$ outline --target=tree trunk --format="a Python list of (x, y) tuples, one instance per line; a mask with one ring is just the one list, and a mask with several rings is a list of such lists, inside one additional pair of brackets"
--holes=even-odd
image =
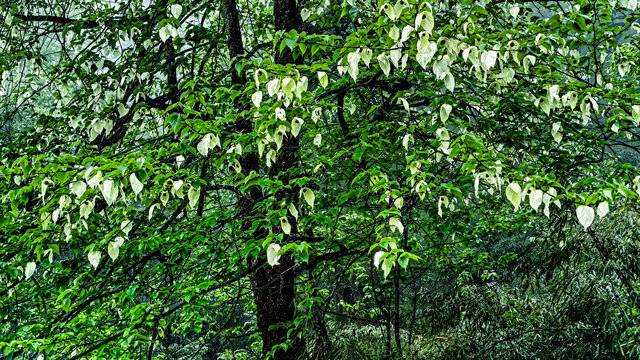
[[(289, 328), (295, 318), (295, 294), (294, 283), (297, 275), (292, 270), (294, 263), (289, 254), (285, 254), (279, 259), (280, 265), (274, 266), (265, 265), (259, 268), (250, 275), (250, 279), (257, 310), (257, 323), (261, 336), (265, 353), (271, 351), (273, 347), (287, 342)], [(244, 52), (236, 0), (222, 0), (223, 12), (228, 39), (228, 49), (232, 60)], [(274, 7), (275, 31), (298, 29), (302, 22), (295, 0), (275, 0)], [(243, 230), (251, 230), (251, 223), (257, 214), (255, 208), (256, 202), (263, 197), (259, 187), (253, 187), (238, 197), (240, 212), (244, 219)], [(270, 176), (277, 176), (281, 171), (286, 172), (295, 165), (295, 154), (298, 148), (298, 138), (289, 137), (284, 140), (283, 150), (270, 171)], [(302, 343), (292, 336), (287, 351), (279, 348), (272, 358), (276, 360), (298, 359), (303, 353)], [(259, 160), (256, 154), (250, 153), (242, 159), (241, 164), (244, 174), (259, 170)], [(295, 62), (291, 53), (288, 49), (284, 52), (275, 54), (276, 63), (284, 65)], [(252, 122), (246, 119), (238, 124), (241, 131), (247, 134), (253, 130)], [(244, 76), (240, 76), (232, 69), (232, 82), (237, 85), (243, 85), (246, 81)], [(256, 231), (253, 236), (262, 241), (267, 234), (263, 231)], [(297, 231), (295, 219), (290, 219), (294, 235)], [(285, 194), (276, 194), (276, 197), (284, 198)], [(285, 174), (281, 180), (288, 181)], [(257, 260), (248, 260), (254, 264)], [(289, 237), (284, 238), (285, 243)]]
[[(273, 347), (285, 342), (288, 337), (288, 331), (295, 318), (295, 293), (294, 284), (297, 274), (293, 272), (294, 262), (290, 254), (285, 254), (279, 259), (280, 265), (262, 267), (251, 275), (251, 282), (257, 309), (257, 324), (262, 337), (264, 351), (270, 351)], [(286, 32), (300, 27), (302, 20), (295, 0), (274, 0), (275, 31), (283, 30)], [(289, 182), (287, 173), (295, 164), (295, 154), (299, 146), (298, 138), (290, 136), (283, 140), (282, 151), (270, 171), (270, 176), (276, 176), (282, 172), (283, 174), (280, 179), (284, 184)], [(289, 336), (291, 341), (286, 352), (279, 348), (274, 355), (273, 360), (291, 360), (300, 358), (304, 351), (303, 343), (295, 336)], [(290, 50), (285, 48), (285, 51), (275, 54), (275, 63), (283, 65), (295, 62)], [(294, 218), (290, 217), (289, 222), (292, 226), (292, 235), (297, 234), (297, 224)], [(275, 194), (279, 199), (284, 198), (285, 194)], [(288, 241), (289, 236), (284, 236), (284, 242)], [(298, 63), (303, 59), (299, 58)]]

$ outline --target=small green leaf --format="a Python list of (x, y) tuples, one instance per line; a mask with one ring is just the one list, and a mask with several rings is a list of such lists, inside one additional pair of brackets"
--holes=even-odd
[(295, 46), (298, 40), (299, 40), (299, 36), (294, 36), (296, 37), (288, 38), (285, 40), (286, 46), (290, 48), (292, 51)]

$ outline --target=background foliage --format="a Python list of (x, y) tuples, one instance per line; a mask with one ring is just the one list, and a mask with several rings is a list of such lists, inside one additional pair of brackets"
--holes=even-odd
[(638, 70), (638, 5), (635, 0), (525, 1), (330, 1), (250, 0), (188, 1), (6, 0), (0, 4), (0, 195), (0, 358), (77, 359), (177, 359), (478, 358), (637, 358), (640, 354), (638, 314), (638, 197), (640, 193)]

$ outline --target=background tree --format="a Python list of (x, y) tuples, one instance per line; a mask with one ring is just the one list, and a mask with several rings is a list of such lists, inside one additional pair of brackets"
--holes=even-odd
[[(0, 345), (6, 358), (173, 358), (185, 353), (207, 357), (271, 357), (278, 359), (372, 356), (452, 357), (539, 356), (567, 341), (593, 341), (605, 333), (597, 353), (615, 356), (637, 353), (637, 280), (633, 269), (611, 257), (632, 258), (637, 244), (627, 241), (622, 249), (610, 239), (631, 237), (599, 221), (625, 216), (633, 224), (640, 185), (637, 162), (623, 160), (636, 156), (640, 106), (634, 69), (636, 2), (581, 1), (573, 2), (500, 2), (347, 1), (343, 3), (307, 1), (72, 1), (4, 2), (2, 9), (2, 146), (0, 292)], [(617, 306), (576, 317), (575, 311), (613, 300)], [(501, 344), (524, 341), (521, 352), (507, 351)], [(579, 275), (586, 277), (584, 286), (567, 287)], [(536, 288), (517, 285), (544, 276)], [(611, 264), (612, 274), (596, 271), (603, 264)], [(499, 329), (503, 338), (486, 338)], [(360, 348), (373, 340), (382, 345)], [(608, 275), (609, 287), (598, 285)], [(575, 241), (589, 239), (582, 249)], [(555, 342), (543, 345), (550, 333)]]

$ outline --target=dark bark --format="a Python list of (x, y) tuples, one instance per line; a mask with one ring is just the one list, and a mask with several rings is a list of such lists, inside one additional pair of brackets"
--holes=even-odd
[(235, 84), (244, 84), (246, 81), (245, 75), (239, 76), (237, 71), (234, 68), (234, 61), (245, 52), (242, 40), (242, 31), (240, 26), (239, 17), (237, 9), (237, 5), (235, 0), (223, 0), (223, 16), (225, 27), (228, 37), (228, 49), (230, 54), (231, 64), (231, 70), (232, 82)]
[[(298, 30), (301, 26), (303, 22), (295, 0), (274, 0), (274, 10), (275, 30), (276, 32), (281, 31), (287, 32), (293, 30)], [(302, 57), (298, 57), (297, 61), (293, 60), (292, 52), (286, 47), (285, 50), (275, 54), (275, 63), (286, 65), (284, 64), (301, 63), (302, 61)]]
[[(295, 292), (294, 285), (297, 274), (294, 262), (290, 254), (285, 254), (280, 259), (280, 265), (263, 267), (252, 274), (251, 279), (258, 314), (257, 323), (262, 336), (264, 350), (268, 351), (287, 340), (288, 331), (295, 318)], [(275, 31), (289, 31), (300, 28), (302, 20), (295, 0), (275, 0), (274, 7)], [(295, 166), (296, 155), (299, 145), (298, 137), (289, 136), (284, 139), (282, 151), (270, 171), (270, 176), (279, 176), (282, 183), (289, 183), (288, 171)], [(300, 358), (304, 350), (302, 342), (293, 334), (287, 352), (280, 349), (274, 353), (273, 360), (291, 360)], [(282, 65), (295, 63), (291, 52), (288, 48), (285, 51), (275, 54), (275, 63)], [(297, 225), (294, 218), (290, 217), (289, 221), (292, 226), (292, 237), (297, 235)], [(279, 193), (275, 196), (281, 201), (287, 194)], [(290, 236), (285, 236), (284, 242), (290, 241)], [(301, 57), (297, 59), (298, 63), (302, 61)]]
[[(271, 351), (274, 347), (287, 341), (287, 333), (295, 317), (295, 295), (294, 282), (297, 275), (294, 271), (294, 262), (290, 255), (284, 255), (279, 259), (280, 265), (274, 266), (261, 266), (251, 273), (250, 279), (257, 310), (257, 323), (261, 336), (265, 353)], [(222, 0), (223, 13), (228, 40), (228, 48), (232, 65), (232, 84), (242, 85), (246, 82), (244, 74), (238, 75), (233, 66), (234, 59), (238, 59), (244, 52), (241, 29), (235, 0)], [(299, 26), (302, 21), (295, 1), (275, 1), (274, 8), (276, 30), (290, 30)], [(252, 228), (252, 221), (260, 215), (254, 206), (263, 195), (259, 187), (252, 187), (238, 197), (240, 215), (244, 218), (242, 227), (245, 233), (249, 233)], [(281, 171), (285, 173), (293, 166), (298, 145), (298, 140), (294, 138), (286, 138), (284, 145), (285, 149), (277, 159), (269, 174), (276, 177)], [(302, 353), (302, 348), (298, 341), (293, 341), (287, 352), (279, 348), (272, 358), (276, 360), (298, 359)], [(259, 172), (259, 158), (254, 152), (244, 156), (240, 161), (243, 171), (247, 175), (253, 171)], [(253, 123), (248, 119), (240, 119), (236, 125), (243, 134), (253, 131)], [(294, 62), (290, 52), (276, 54), (277, 64), (285, 64)], [(263, 230), (258, 230), (251, 235), (260, 241), (268, 234)], [(263, 260), (264, 255), (258, 259), (249, 260), (250, 267)], [(236, 101), (239, 112), (243, 109), (240, 101)], [(296, 231), (295, 222), (291, 219), (292, 228)], [(286, 194), (275, 194), (280, 198)]]
[[(294, 264), (292, 257), (286, 254), (279, 259), (280, 266), (265, 266), (254, 272), (251, 276), (251, 283), (257, 310), (257, 322), (263, 343), (263, 350), (268, 353), (272, 348), (287, 341), (287, 333), (295, 317), (295, 302), (294, 281), (296, 276), (291, 272)], [(303, 348), (297, 338), (293, 337), (288, 350), (277, 349), (272, 359), (277, 360), (291, 360), (298, 359), (302, 353)]]
[(396, 265), (395, 273), (394, 286), (394, 293), (395, 297), (394, 302), (394, 337), (396, 344), (398, 357), (402, 357), (402, 352), (400, 332), (400, 290), (400, 269), (398, 265)]

